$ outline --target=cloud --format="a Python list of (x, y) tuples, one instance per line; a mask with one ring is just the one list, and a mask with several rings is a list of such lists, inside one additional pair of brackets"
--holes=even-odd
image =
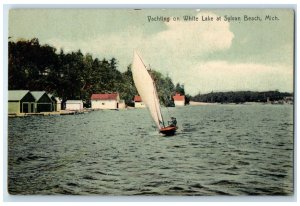
[(138, 48), (142, 41), (143, 43), (145, 38), (139, 28), (135, 27), (131, 27), (130, 29), (120, 32), (113, 34), (99, 34), (96, 38), (92, 38), (87, 40), (78, 40), (76, 41), (64, 40), (56, 38), (49, 39), (47, 42), (51, 45), (57, 48), (62, 48), (66, 52), (76, 51), (79, 49), (84, 53), (89, 53), (96, 57), (101, 59), (105, 58), (109, 58), (116, 57), (119, 61), (120, 70), (124, 70), (131, 62), (134, 48)]
[[(153, 41), (163, 42), (165, 46), (167, 46), (176, 53), (183, 54), (191, 52), (197, 53), (199, 55), (204, 53), (227, 49), (230, 48), (234, 35), (229, 28), (229, 23), (224, 21), (216, 21), (212, 22), (204, 21), (179, 21), (171, 21), (166, 23), (168, 29), (157, 34)], [(202, 16), (209, 16), (215, 19), (218, 17), (212, 13), (199, 13), (197, 16), (200, 20)]]
[[(110, 34), (101, 34), (97, 37), (89, 40), (88, 41), (84, 40), (71, 41), (58, 39), (57, 38), (48, 40), (50, 44), (58, 48), (64, 48), (65, 51), (72, 51), (80, 49), (86, 53), (91, 53), (100, 58), (113, 56), (120, 60), (120, 65), (124, 68), (131, 62), (133, 50), (137, 49), (141, 51), (143, 57), (154, 63), (157, 62), (168, 61), (162, 65), (156, 63), (158, 69), (161, 66), (171, 67), (174, 59), (180, 58), (184, 59), (183, 63), (191, 58), (201, 57), (201, 55), (220, 50), (228, 49), (230, 46), (234, 35), (229, 29), (229, 23), (224, 21), (211, 23), (199, 21), (195, 22), (173, 21), (169, 22), (164, 22), (167, 28), (164, 30), (154, 34), (145, 34), (140, 27), (134, 26), (129, 27), (121, 32)], [(200, 13), (198, 15), (199, 19), (203, 15), (209, 15), (215, 17), (217, 16), (212, 13)]]
[[(200, 91), (202, 93), (214, 91), (243, 90), (262, 90), (279, 89), (283, 91), (293, 91), (293, 67), (282, 65), (267, 65), (255, 63), (233, 63), (218, 60), (206, 62), (202, 59), (203, 55), (219, 51), (225, 51), (230, 49), (234, 36), (229, 23), (224, 21), (205, 22), (201, 21), (190, 22), (178, 21), (165, 22), (166, 29), (155, 33), (148, 34), (139, 27), (134, 26), (128, 27), (121, 32), (115, 33), (99, 34), (96, 38), (85, 40), (70, 41), (58, 39), (52, 39), (47, 42), (58, 48), (64, 48), (65, 52), (80, 50), (85, 53), (90, 53), (101, 59), (115, 57), (119, 62), (119, 70), (124, 71), (131, 62), (134, 48), (138, 50), (143, 58), (146, 64), (151, 64), (152, 68), (161, 72), (165, 75), (167, 74), (173, 79), (174, 83), (180, 82), (185, 84), (186, 92), (195, 95)], [(216, 14), (211, 13), (198, 12), (198, 17), (210, 15), (209, 16), (216, 18)]]

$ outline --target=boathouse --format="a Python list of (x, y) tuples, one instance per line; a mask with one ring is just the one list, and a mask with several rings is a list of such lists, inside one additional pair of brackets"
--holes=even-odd
[(35, 99), (33, 95), (31, 94), (29, 90), (9, 90), (8, 93), (8, 112), (9, 114), (16, 113), (31, 113), (35, 112)]
[(66, 103), (66, 108), (64, 109), (69, 110), (76, 111), (83, 110), (83, 101), (81, 100), (67, 100)]
[(174, 97), (173, 95), (173, 99), (174, 101), (175, 107), (178, 106), (184, 106), (185, 104), (185, 96), (178, 93), (176, 93)]
[(53, 96), (55, 95), (49, 94), (48, 95), (52, 102), (52, 107), (53, 111), (61, 111), (61, 102), (62, 102), (60, 98)]
[(52, 94), (48, 94), (48, 95), (52, 102), (52, 111), (57, 111), (56, 108), (57, 102), (55, 98)]
[(119, 104), (120, 100), (119, 95), (118, 93), (112, 93), (110, 94), (92, 94), (91, 99), (91, 105), (92, 109), (117, 109), (119, 108)]
[(135, 95), (134, 98), (134, 107), (137, 108), (145, 108), (146, 106), (139, 95)]
[(45, 91), (31, 91), (31, 93), (34, 97), (36, 101), (35, 104), (35, 112), (39, 113), (40, 112), (49, 112), (53, 111), (53, 104), (51, 99)]

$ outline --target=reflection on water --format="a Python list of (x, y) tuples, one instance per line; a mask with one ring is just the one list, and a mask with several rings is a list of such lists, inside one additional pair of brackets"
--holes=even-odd
[(164, 108), (163, 112), (167, 118), (170, 113), (178, 118), (179, 128), (177, 135), (170, 137), (164, 137), (158, 134), (146, 109), (111, 111), (95, 111), (87, 114), (64, 116), (55, 116), (16, 118), (10, 118), (8, 122), (9, 161), (8, 172), (8, 189), (11, 194), (50, 194), (103, 195), (293, 195), (293, 109), (290, 105), (208, 105), (206, 106), (190, 106), (178, 108)]

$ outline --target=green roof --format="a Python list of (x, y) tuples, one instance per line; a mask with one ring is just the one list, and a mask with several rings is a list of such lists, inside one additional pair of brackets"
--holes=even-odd
[(31, 91), (31, 93), (34, 97), (36, 100), (36, 101), (40, 101), (39, 100), (45, 93), (45, 91)]
[(8, 99), (10, 101), (19, 101), (30, 91), (28, 90), (9, 90)]
[(56, 97), (52, 94), (47, 94), (50, 99), (54, 102), (57, 103), (57, 101)]

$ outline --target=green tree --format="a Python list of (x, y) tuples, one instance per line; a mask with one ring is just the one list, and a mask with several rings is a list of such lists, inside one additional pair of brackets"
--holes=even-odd
[[(126, 104), (132, 104), (133, 97), (138, 94), (132, 78), (131, 65), (129, 65), (126, 71), (122, 73), (118, 70), (118, 62), (116, 58), (106, 59), (93, 58), (91, 54), (84, 54), (80, 51), (65, 53), (62, 49), (56, 53), (56, 48), (46, 45), (40, 45), (39, 40), (35, 38), (31, 40), (22, 40), (15, 42), (9, 40), (8, 49), (9, 50), (8, 61), (9, 66), (8, 77), (9, 89), (45, 90), (46, 92), (54, 94), (60, 97), (65, 101), (69, 99), (82, 99), (87, 107), (90, 102), (90, 98), (93, 93), (104, 93), (119, 92), (121, 99), (125, 100)], [(165, 77), (159, 72), (152, 70), (151, 74), (155, 82), (161, 104), (169, 106), (173, 104), (172, 95), (177, 92), (185, 94), (183, 85), (179, 84), (175, 87), (170, 77)]]
[(185, 95), (184, 85), (182, 84), (181, 86), (180, 83), (177, 83), (175, 88), (175, 92), (181, 94), (181, 95)]

